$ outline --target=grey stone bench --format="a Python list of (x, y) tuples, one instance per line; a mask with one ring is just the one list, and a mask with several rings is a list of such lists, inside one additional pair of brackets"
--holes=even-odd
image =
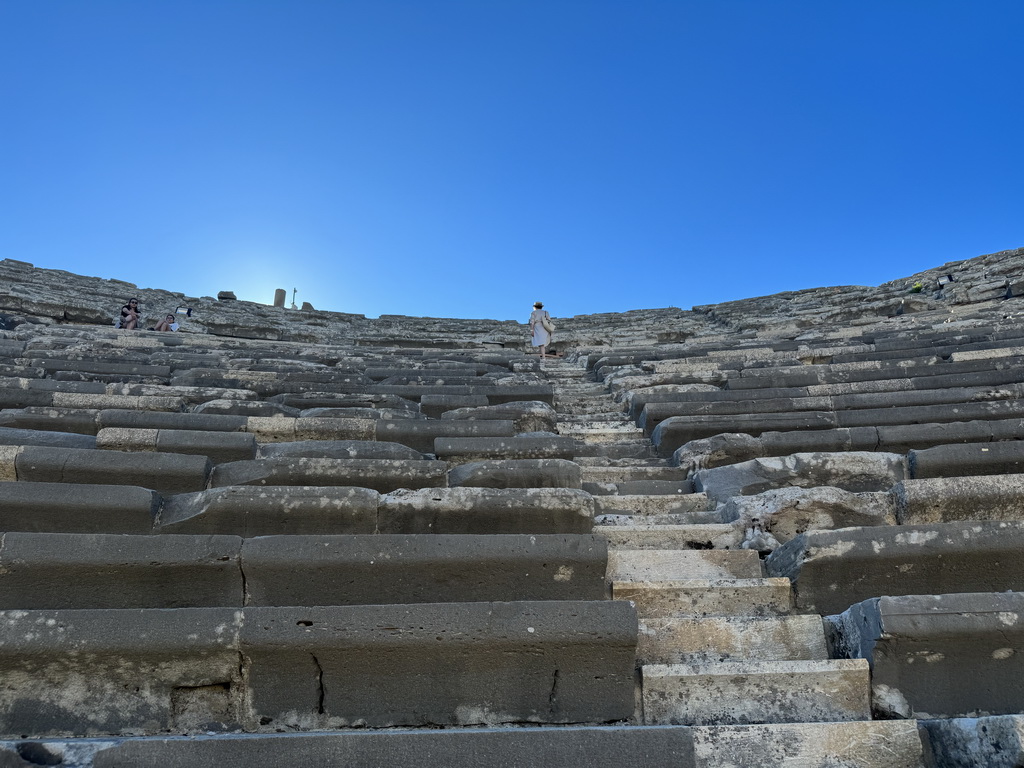
[(401, 443), (424, 453), (434, 453), (436, 438), (500, 438), (515, 436), (515, 426), (513, 420), (457, 421), (392, 419), (390, 420), (378, 420), (375, 425), (375, 439)]
[(162, 501), (159, 495), (148, 489), (123, 485), (82, 485), (40, 482), (0, 482), (0, 531), (72, 533), (108, 533), (145, 534), (151, 532)]
[[(453, 438), (437, 437), (434, 442), (434, 451), (438, 458), (458, 463), (496, 459), (572, 459), (576, 454), (577, 447), (575, 439), (567, 437), (524, 437), (477, 437)], [(498, 424), (503, 422), (485, 421), (483, 422), (441, 422), (467, 425)]]
[(281, 486), (297, 485), (348, 486), (367, 488), (385, 493), (402, 488), (414, 489), (447, 486), (448, 462), (423, 460), (347, 459), (295, 458), (285, 456), (222, 464), (214, 468), (209, 485), (213, 488), (238, 485)]
[[(688, 442), (674, 452), (675, 463), (685, 467), (697, 466), (711, 468), (756, 458), (779, 456), (818, 451), (878, 451), (902, 453), (956, 443), (985, 443), (1020, 440), (1024, 436), (1018, 419), (954, 422), (942, 424), (919, 424), (778, 432), (764, 432), (756, 437), (741, 433), (724, 433)], [(931, 463), (960, 475), (955, 460)], [(980, 446), (977, 455), (985, 456), (989, 453), (980, 449), (992, 446)]]
[(582, 488), (582, 471), (580, 465), (568, 459), (509, 459), (471, 462), (460, 464), (451, 468), (448, 474), (448, 486), (453, 487), (506, 488), (557, 488), (578, 489)]
[(827, 618), (833, 630), (833, 645), (842, 657), (867, 659), (871, 664), (875, 707), (883, 716), (907, 718), (949, 718), (969, 716), (981, 712), (993, 715), (1018, 713), (1024, 709), (1024, 687), (1014, 682), (1024, 679), (1024, 592), (927, 595), (873, 598), (854, 605), (843, 614)]
[(907, 526), (881, 526), (805, 532), (774, 551), (764, 562), (768, 576), (790, 578), (794, 584), (795, 604), (800, 609), (826, 614), (839, 614), (855, 603), (877, 596), (977, 592), (996, 592), (1019, 589), (1024, 582), (1024, 560), (1019, 556), (1024, 544), (1024, 522), (979, 521)]
[(100, 429), (96, 438), (96, 448), (119, 451), (169, 453), (204, 456), (214, 464), (254, 459), (257, 452), (256, 438), (252, 434), (232, 432), (127, 428), (110, 427)]
[(581, 601), (227, 609), (0, 611), (0, 733), (9, 738), (163, 732), (195, 729), (286, 730), (352, 726), (495, 725), (505, 723), (594, 723), (628, 719), (634, 708), (634, 654), (638, 625), (634, 609), (623, 601)]
[(270, 536), (245, 539), (226, 535), (125, 535), (10, 532), (0, 540), (0, 609), (240, 607), (247, 605), (337, 605), (485, 601), (604, 599), (607, 545), (603, 537), (586, 534), (544, 535), (328, 535)]
[(537, 488), (507, 489), (459, 487), (455, 488), (393, 492), (380, 498), (378, 529), (381, 533), (408, 533), (521, 534), (564, 533), (590, 534), (593, 526), (594, 502), (590, 495), (581, 491), (562, 488)]
[(25, 447), (0, 447), (0, 480), (15, 480), (22, 482), (62, 483), (140, 486), (164, 493), (181, 493), (201, 490), (207, 487), (211, 466), (207, 457), (164, 453), (137, 453), (86, 449), (29, 446)]
[(160, 512), (158, 532), (174, 534), (221, 534), (248, 537), (271, 535), (294, 535), (371, 534), (377, 531), (379, 492), (362, 488), (307, 486), (230, 486), (194, 493), (174, 495), (166, 499)]
[[(963, 475), (1007, 474), (1024, 472), (1024, 439), (1018, 439), (999, 442), (950, 445), (940, 445), (922, 450), (909, 451), (908, 458), (912, 478), (953, 477)], [(1024, 428), (1020, 426), (1022, 421), (1017, 420), (1019, 438), (1024, 438)]]
[(991, 520), (1024, 521), (1024, 474), (1004, 474), (1003, 475), (963, 476), (923, 479), (907, 479), (891, 488), (897, 519), (901, 525), (914, 525), (975, 520)]
[[(138, 768), (145, 765), (166, 768), (194, 768), (202, 765), (223, 768), (280, 768), (284, 766), (388, 766), (392, 768), (422, 768), (425, 760), (445, 768), (476, 768), (507, 765), (510, 755), (522, 766), (553, 765), (562, 768), (622, 768), (664, 766), (674, 768), (695, 768), (692, 729), (683, 727), (653, 728), (620, 725), (599, 727), (564, 726), (559, 728), (541, 727), (437, 729), (342, 730), (333, 732), (232, 735), (229, 739), (206, 735), (186, 737), (104, 739), (101, 743), (70, 740), (43, 742), (0, 742), (0, 763), (8, 754), (11, 760), (20, 760), (19, 751), (69, 760), (95, 750), (91, 762), (76, 764), (76, 768)], [(881, 739), (871, 732), (857, 746), (884, 754), (892, 760), (894, 740)], [(882, 723), (871, 730), (901, 728), (914, 724)], [(910, 761), (886, 764), (886, 768), (912, 768)], [(750, 743), (740, 738), (736, 747), (737, 753)], [(852, 724), (844, 723), (843, 736), (848, 738)], [(707, 740), (714, 742), (716, 729), (711, 728)], [(179, 717), (180, 731), (189, 728)]]

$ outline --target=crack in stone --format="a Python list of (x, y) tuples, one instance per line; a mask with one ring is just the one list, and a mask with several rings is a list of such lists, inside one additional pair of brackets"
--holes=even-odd
[(317, 713), (321, 715), (325, 713), (324, 703), (325, 699), (324, 676), (324, 671), (316, 655), (312, 654), (310, 655), (316, 667), (317, 671), (318, 700), (317, 707)]

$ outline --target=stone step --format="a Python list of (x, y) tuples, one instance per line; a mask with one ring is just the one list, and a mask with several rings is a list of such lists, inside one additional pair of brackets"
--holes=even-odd
[(610, 443), (588, 443), (582, 442), (578, 444), (574, 458), (593, 456), (613, 458), (629, 458), (646, 459), (654, 456), (655, 452), (649, 440), (637, 440), (633, 441), (618, 441)]
[(789, 614), (792, 602), (790, 579), (772, 578), (751, 578), (747, 579), (698, 579), (667, 581), (612, 582), (613, 598), (633, 601), (640, 618), (684, 616), (741, 616), (752, 617)]
[(604, 414), (599, 417), (585, 416), (575, 416), (567, 419), (560, 414), (555, 424), (559, 429), (592, 430), (623, 430), (634, 434), (643, 432), (634, 423), (629, 420), (613, 414)]
[(681, 482), (686, 480), (686, 471), (677, 467), (667, 466), (625, 466), (621, 467), (607, 466), (587, 466), (582, 469), (582, 483), (611, 483), (618, 484), (632, 482), (654, 481), (659, 482)]
[(642, 619), (639, 626), (637, 657), (640, 664), (704, 664), (713, 662), (750, 661), (825, 660), (829, 658), (822, 621), (816, 614), (772, 617), (655, 617)]
[(0, 646), (3, 652), (4, 687), (0, 692), (0, 738), (160, 734), (215, 730), (312, 730), (356, 724), (371, 727), (602, 722), (628, 719), (635, 709), (636, 614), (630, 606), (619, 601), (557, 601), (320, 607), (17, 611), (0, 613)]
[[(701, 726), (692, 728), (695, 762), (699, 768), (742, 768), (748, 766), (760, 768), (922, 768), (925, 764), (921, 735), (916, 720), (878, 721), (857, 720), (847, 722), (799, 723), (723, 726)], [(987, 762), (945, 763), (941, 765), (972, 766), (983, 765), (989, 768), (1003, 768), (1003, 763)], [(1005, 763), (1007, 768), (1017, 763)]]
[(607, 539), (610, 548), (621, 550), (719, 549), (737, 549), (743, 539), (743, 529), (731, 524), (710, 524), (671, 524), (601, 525), (595, 526), (594, 531)]
[(556, 409), (560, 415), (600, 415), (607, 414), (622, 417), (622, 411), (613, 405), (604, 401), (590, 400), (567, 403), (561, 402), (556, 404)]
[(593, 445), (597, 444), (604, 445), (618, 443), (631, 440), (642, 440), (643, 436), (642, 432), (632, 425), (619, 425), (613, 424), (596, 426), (592, 425), (574, 425), (560, 424), (557, 428), (558, 434), (580, 440), (586, 444)]
[(584, 490), (596, 496), (676, 496), (692, 494), (693, 490), (692, 482), (686, 479), (681, 480), (647, 480), (601, 483), (588, 482), (584, 483)]
[(674, 550), (609, 550), (608, 555), (607, 580), (613, 582), (636, 582), (739, 578), (743, 579), (762, 578), (762, 565), (757, 553), (750, 550)]
[(39, 609), (157, 609), (260, 606), (328, 606), (542, 600), (600, 600), (606, 598), (607, 546), (602, 537), (590, 535), (503, 535), (389, 534), (317, 536), (264, 536), (244, 539), (236, 536), (25, 533), (5, 533), (0, 540), (0, 610)]
[(659, 515), (712, 510), (713, 506), (707, 495), (703, 493), (691, 493), (671, 495), (664, 494), (656, 495), (594, 495), (594, 505), (595, 515), (616, 514), (623, 514), (641, 517), (648, 515)]
[[(555, 766), (571, 768), (694, 768), (691, 728), (649, 728), (619, 725), (594, 727), (435, 728), (374, 730), (365, 728), (304, 733), (275, 733), (270, 726), (265, 733), (216, 735), (207, 732), (189, 736), (21, 741), (0, 742), (0, 764), (7, 766), (59, 765), (77, 768), (194, 768), (201, 765), (222, 768), (280, 768), (287, 766), (384, 766), (391, 768), (480, 768), (484, 766)], [(751, 748), (757, 749), (755, 736)]]
[(801, 723), (869, 720), (871, 716), (870, 703), (870, 673), (866, 660), (825, 660), (738, 662), (674, 665), (646, 665), (642, 667), (643, 722), (647, 725), (716, 725), (766, 723)]
[[(619, 768), (644, 765), (648, 768), (735, 768), (757, 764), (757, 768), (794, 768), (832, 766), (847, 768), (923, 768), (922, 742), (916, 721), (853, 721), (847, 722), (681, 727), (624, 726), (496, 729), (358, 730), (287, 734), (275, 733), (124, 738), (39, 740), (0, 742), (0, 757), (25, 765), (61, 764), (84, 768), (122, 768), (159, 765), (165, 768), (191, 768), (198, 765), (216, 765), (222, 768), (277, 768), (283, 765), (387, 765), (396, 768), (419, 768), (428, 754), (434, 764), (454, 768), (504, 764), (511, 752), (525, 765), (558, 765), (567, 768)], [(944, 765), (962, 767), (1011, 768), (1020, 755), (1019, 718), (1007, 717), (925, 723), (943, 748)], [(964, 744), (965, 722), (981, 736), (982, 752), (976, 754)], [(989, 732), (998, 724), (1013, 744), (1011, 753), (1000, 748), (999, 741), (982, 732), (980, 724)]]

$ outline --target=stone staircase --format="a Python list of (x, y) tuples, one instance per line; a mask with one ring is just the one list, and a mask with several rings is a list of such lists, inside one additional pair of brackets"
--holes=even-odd
[[(615, 598), (635, 603), (639, 616), (638, 665), (642, 681), (636, 721), (646, 725), (704, 726), (710, 743), (714, 743), (722, 726), (760, 725), (762, 734), (790, 727), (789, 751), (811, 765), (850, 757), (821, 749), (837, 729), (861, 739), (888, 742), (898, 754), (920, 756), (920, 737), (915, 730), (871, 719), (869, 670), (867, 661), (830, 659), (821, 615), (794, 613), (789, 578), (765, 578), (756, 551), (739, 549), (742, 533), (734, 525), (716, 522), (706, 494), (695, 493), (685, 471), (658, 458), (649, 442), (625, 459), (615, 452), (594, 458), (592, 446), (636, 445), (645, 443), (607, 388), (598, 384), (593, 373), (570, 361), (546, 362), (544, 371), (554, 386), (559, 434), (575, 436), (579, 444), (577, 461), (600, 459), (600, 466), (583, 466), (584, 487), (595, 496), (595, 529), (609, 540), (609, 578)], [(586, 412), (587, 429), (578, 429), (579, 417), (563, 421), (562, 410)], [(758, 753), (765, 745), (747, 743), (748, 754)], [(592, 428), (607, 422), (612, 430)], [(744, 731), (731, 730), (732, 740)]]

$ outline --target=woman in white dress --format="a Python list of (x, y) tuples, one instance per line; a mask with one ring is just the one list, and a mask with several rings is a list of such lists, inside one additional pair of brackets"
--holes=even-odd
[(550, 315), (545, 309), (544, 311), (542, 302), (535, 302), (533, 311), (530, 316), (529, 324), (532, 335), (532, 346), (540, 348), (540, 354), (541, 358), (547, 357), (546, 352), (546, 347), (551, 341), (551, 333), (542, 325), (545, 318), (550, 322)]

